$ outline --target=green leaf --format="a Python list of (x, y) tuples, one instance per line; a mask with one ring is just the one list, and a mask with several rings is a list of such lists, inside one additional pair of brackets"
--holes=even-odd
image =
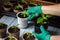
[(35, 3), (30, 1), (30, 4), (35, 4)]
[(48, 20), (44, 13), (41, 15), (44, 20)]
[(17, 25), (10, 26), (13, 28), (17, 28), (19, 24), (15, 24)]
[(24, 3), (24, 0), (21, 0), (22, 3)]
[(21, 8), (17, 5), (16, 4), (15, 9), (18, 9)]
[(14, 36), (9, 35), (9, 37), (8, 35), (9, 40), (14, 40)]
[(50, 14), (46, 14), (46, 17), (49, 18), (54, 17)]
[(42, 23), (43, 22), (43, 18), (41, 17), (40, 16), (37, 20), (37, 24)]
[(10, 2), (4, 2), (3, 6), (4, 5), (6, 5), (6, 6), (10, 4)]
[(0, 26), (3, 26), (4, 23), (2, 22), (0, 22)]
[(25, 9), (21, 15), (24, 17), (26, 17), (27, 13), (26, 15), (26, 11)]

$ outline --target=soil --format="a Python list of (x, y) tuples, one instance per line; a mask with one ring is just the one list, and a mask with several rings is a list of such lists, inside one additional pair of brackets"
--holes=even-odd
[(3, 26), (0, 26), (0, 38), (4, 38), (6, 36), (7, 26), (6, 24), (3, 24)]
[(29, 4), (30, 7), (37, 6), (33, 4)]
[(12, 3), (16, 3), (18, 1), (9, 1)]
[(21, 8), (17, 9), (14, 10), (19, 10), (23, 11), (23, 9)]
[(12, 35), (17, 38), (19, 38), (20, 33), (20, 29), (18, 28), (11, 28), (11, 26), (8, 30), (8, 32)]
[(29, 38), (28, 39), (26, 34), (24, 34), (23, 38), (26, 40), (35, 40), (35, 38), (36, 37), (32, 36)]
[(18, 16), (18, 17), (23, 18), (27, 18), (28, 16), (26, 14), (26, 17), (24, 17), (20, 14), (22, 14), (21, 12)]
[(60, 17), (58, 16), (54, 16), (54, 14), (52, 18), (49, 18), (48, 23), (49, 26), (51, 26), (55, 27), (60, 28)]
[(13, 6), (10, 5), (6, 5), (8, 6), (4, 5), (5, 8), (11, 8)]
[(41, 34), (40, 26), (43, 25), (45, 30), (47, 30), (48, 26), (48, 24), (35, 24), (35, 32), (39, 34), (40, 32)]
[(28, 8), (28, 5), (25, 3), (20, 2), (19, 1), (20, 5), (22, 5), (24, 10)]

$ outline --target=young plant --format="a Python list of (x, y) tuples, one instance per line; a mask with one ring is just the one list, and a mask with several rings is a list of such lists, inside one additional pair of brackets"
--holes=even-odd
[(6, 6), (10, 4), (10, 2), (4, 2), (4, 4), (2, 5)]
[(12, 28), (17, 28), (18, 24), (14, 25), (13, 24)]
[(24, 3), (24, 0), (21, 0), (22, 3)]
[(15, 37), (10, 35), (9, 37), (8, 35), (9, 40), (14, 40), (15, 38)]
[(24, 17), (26, 17), (26, 11), (25, 9), (21, 15)]
[(49, 20), (47, 19), (52, 17), (52, 15), (48, 14), (43, 14), (42, 12), (41, 17), (40, 16), (37, 20), (37, 24), (42, 23), (40, 24), (45, 24), (48, 23), (43, 21)]
[(26, 33), (27, 37), (28, 38), (32, 38), (30, 37), (35, 36), (28, 32)]
[(19, 5), (20, 4), (16, 5), (14, 9), (19, 9), (20, 8)]
[(0, 22), (0, 26), (3, 26), (4, 23), (2, 22)]
[(35, 3), (30, 1), (29, 5), (30, 4), (35, 4)]

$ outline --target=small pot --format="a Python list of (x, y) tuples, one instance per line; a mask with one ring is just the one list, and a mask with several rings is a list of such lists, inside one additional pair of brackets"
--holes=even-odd
[(4, 23), (2, 27), (0, 27), (0, 38), (4, 38), (6, 35), (7, 29), (7, 25), (5, 24)]
[(12, 10), (15, 12), (13, 13), (18, 13), (20, 11), (18, 10), (14, 10), (16, 9)]
[(48, 25), (51, 26), (58, 28), (60, 28), (60, 17), (58, 16), (54, 16), (53, 14), (53, 17), (48, 19)]
[(15, 9), (13, 10), (15, 14), (16, 13), (23, 11), (23, 9), (21, 8), (19, 9)]
[(25, 3), (19, 2), (21, 6), (20, 7), (22, 6), (25, 11), (28, 7), (27, 3)]
[(47, 30), (48, 26), (48, 24), (39, 24), (35, 25), (35, 32), (39, 34), (40, 32), (41, 34), (40, 26), (43, 25), (45, 30)]
[[(17, 38), (13, 37), (13, 40), (19, 40)], [(8, 36), (7, 38), (6, 36), (5, 40), (9, 40)]]
[(24, 39), (22, 40), (35, 40), (36, 39), (35, 36), (31, 36), (31, 38), (27, 38), (27, 35), (25, 33), (22, 38)]
[(6, 12), (7, 10), (7, 12), (11, 10), (12, 6), (8, 5), (3, 7)]
[(20, 31), (20, 29), (18, 28), (11, 28), (11, 26), (8, 30), (10, 36), (11, 35), (17, 38), (18, 39), (19, 39)]
[(19, 27), (20, 28), (26, 28), (28, 26), (28, 22), (27, 15), (25, 18), (21, 16), (22, 15), (20, 14), (24, 12), (20, 12), (16, 14), (18, 15), (17, 16)]

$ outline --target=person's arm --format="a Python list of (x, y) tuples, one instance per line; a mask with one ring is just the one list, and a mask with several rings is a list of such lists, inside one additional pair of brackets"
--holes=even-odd
[(42, 9), (43, 13), (48, 14), (57, 15), (55, 16), (60, 16), (60, 4), (56, 4), (56, 5), (44, 6), (42, 6)]
[(57, 36), (51, 36), (51, 39), (49, 40), (60, 40), (60, 35), (55, 35)]

